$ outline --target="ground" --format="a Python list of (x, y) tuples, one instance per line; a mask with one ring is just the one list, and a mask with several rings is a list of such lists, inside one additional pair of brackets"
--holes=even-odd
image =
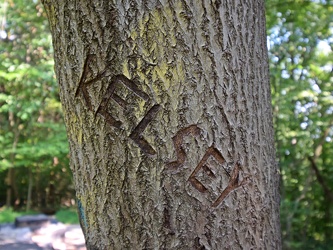
[(58, 222), (53, 219), (43, 225), (39, 226), (34, 225), (29, 227), (15, 227), (15, 223), (0, 224), (0, 250), (8, 250), (12, 249), (19, 250), (86, 250), (84, 237), (80, 225), (67, 225)]

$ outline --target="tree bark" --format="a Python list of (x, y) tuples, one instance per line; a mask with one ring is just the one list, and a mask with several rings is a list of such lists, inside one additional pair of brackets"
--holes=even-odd
[(55, 53), (55, 67), (60, 89), (71, 154), (71, 167), (73, 171), (81, 223), (84, 230), (88, 249), (280, 249), (278, 174), (275, 158), (265, 27), (264, 2), (258, 0), (234, 1), (142, 1), (134, 0), (94, 1), (44, 0), (52, 34)]

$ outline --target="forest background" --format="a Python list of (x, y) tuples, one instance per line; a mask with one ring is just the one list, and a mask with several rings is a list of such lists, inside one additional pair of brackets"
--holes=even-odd
[[(333, 0), (266, 0), (267, 34), (271, 81), (271, 85), (277, 155), (281, 177), (281, 223), (284, 249), (328, 249), (333, 243), (333, 14)], [(52, 42), (45, 13), (39, 0), (0, 0), (0, 206), (6, 206), (18, 210), (36, 210), (46, 212), (52, 212), (61, 208), (75, 206), (75, 195), (69, 163), (68, 146), (54, 70)]]

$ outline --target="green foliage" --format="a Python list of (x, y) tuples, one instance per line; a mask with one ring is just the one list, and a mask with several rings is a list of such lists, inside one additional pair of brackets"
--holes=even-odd
[(331, 215), (333, 211), (333, 149), (332, 145), (333, 135), (333, 75), (333, 1), (306, 1), (302, 0), (290, 1), (266, 0), (272, 94), (274, 113), (277, 149), (282, 180), (282, 196), (281, 219), (285, 249), (327, 249), (333, 239), (332, 231), (333, 227), (333, 219)]
[[(58, 194), (57, 200), (61, 200), (60, 193), (69, 193), (65, 190), (71, 185), (71, 175), (69, 169), (68, 148), (65, 129), (63, 121), (58, 91), (53, 69), (53, 51), (47, 19), (41, 4), (37, 1), (13, 0), (0, 0), (0, 7), (0, 140), (0, 172), (8, 172), (10, 168), (15, 170), (15, 178), (14, 183), (8, 183), (12, 188), (15, 197), (12, 197), (12, 202), (26, 198), (29, 183), (33, 185), (33, 192), (37, 192), (34, 197), (34, 206), (46, 206), (49, 200), (54, 200), (54, 196)], [(5, 199), (4, 194), (0, 192), (0, 203)], [(29, 180), (29, 173), (34, 177)]]
[(56, 214), (56, 219), (60, 222), (61, 222), (65, 224), (77, 224), (81, 223), (79, 221), (78, 214), (76, 208), (68, 208), (70, 209), (65, 209), (59, 210)]
[[(0, 224), (3, 223), (12, 223), (14, 222), (16, 217), (22, 216), (25, 215), (29, 215), (40, 214), (40, 212), (34, 211), (24, 211), (26, 212), (19, 211), (15, 211), (11, 208), (8, 208), (4, 209), (0, 209)], [(77, 212), (76, 208), (63, 208), (65, 209), (60, 209), (56, 214), (55, 216), (57, 220), (58, 221), (65, 224), (79, 224), (79, 221)]]
[(15, 220), (15, 218), (20, 216), (27, 215), (37, 214), (37, 212), (33, 211), (27, 211), (23, 212), (13, 211), (13, 209), (11, 208), (8, 208), (4, 209), (0, 209), (0, 223), (13, 223)]

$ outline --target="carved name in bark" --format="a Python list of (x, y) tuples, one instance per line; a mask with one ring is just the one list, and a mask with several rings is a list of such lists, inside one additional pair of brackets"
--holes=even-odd
[[(221, 166), (225, 161), (225, 160), (221, 154), (216, 148), (212, 147), (211, 147), (209, 148), (208, 148), (205, 154), (197, 166), (188, 179), (193, 186), (198, 190), (203, 193), (208, 191), (208, 190), (196, 177), (200, 170), (203, 170), (206, 174), (212, 178), (216, 178), (215, 174), (207, 164), (209, 157), (214, 157)], [(228, 171), (222, 166), (222, 167), (225, 171), (225, 172), (230, 178), (230, 175)]]
[[(150, 100), (149, 96), (143, 91), (138, 88), (138, 84), (132, 80), (123, 75), (117, 75), (113, 76), (100, 104), (95, 112), (94, 111), (90, 100), (88, 91), (87, 87), (91, 84), (99, 80), (101, 80), (105, 77), (110, 77), (107, 74), (107, 67), (100, 73), (88, 80), (87, 81), (87, 77), (90, 71), (89, 66), (93, 59), (94, 55), (89, 54), (86, 59), (83, 68), (83, 72), (77, 89), (75, 95), (76, 98), (81, 90), (84, 99), (89, 109), (96, 114), (100, 114), (110, 126), (117, 128), (121, 128), (122, 122), (113, 117), (108, 111), (108, 107), (111, 99), (113, 99), (121, 108), (125, 109), (128, 104), (126, 100), (122, 99), (120, 96), (115, 93), (116, 87), (121, 84), (131, 91), (140, 98), (147, 102)], [(148, 125), (157, 114), (161, 107), (159, 104), (155, 104), (154, 106), (150, 108), (138, 125), (134, 128), (129, 137), (140, 147), (145, 154), (150, 155), (155, 155), (156, 151), (152, 147), (143, 137), (142, 134)]]
[(130, 136), (131, 139), (138, 144), (138, 145), (146, 154), (150, 155), (154, 155), (157, 153), (143, 137), (142, 134), (144, 130), (148, 125), (151, 120), (156, 116), (161, 107), (160, 105), (156, 104), (149, 110), (145, 116), (132, 132)]
[[(236, 163), (230, 174), (228, 170), (223, 166), (226, 162), (219, 150), (212, 146), (208, 148), (203, 157), (189, 177), (188, 180), (194, 188), (196, 188), (199, 192), (204, 193), (208, 191), (207, 187), (201, 182), (197, 178), (198, 173), (201, 171), (205, 172), (211, 179), (216, 179), (216, 175), (209, 165), (208, 162), (209, 158), (212, 158), (217, 161), (218, 165), (223, 168), (224, 172), (228, 178), (228, 183), (222, 192), (214, 202), (213, 201), (212, 207), (216, 207), (227, 197), (229, 193), (233, 191), (239, 187), (244, 185), (247, 183), (248, 177), (246, 177), (241, 180), (239, 175), (241, 170), (239, 161)], [(173, 143), (176, 151), (177, 159), (167, 164), (167, 169), (173, 171), (178, 170), (179, 167), (184, 164), (187, 157), (182, 145), (184, 140), (184, 137), (189, 135), (196, 136), (200, 135), (200, 128), (196, 125), (192, 125), (188, 127), (180, 130), (173, 138)]]
[(185, 162), (186, 158), (186, 154), (182, 146), (184, 137), (190, 135), (194, 136), (198, 136), (200, 133), (200, 129), (196, 126), (198, 125), (192, 125), (188, 127), (180, 130), (181, 131), (178, 131), (176, 135), (172, 138), (175, 150), (176, 150), (176, 154), (177, 158), (176, 160), (167, 164), (167, 168), (171, 170), (176, 170)]

